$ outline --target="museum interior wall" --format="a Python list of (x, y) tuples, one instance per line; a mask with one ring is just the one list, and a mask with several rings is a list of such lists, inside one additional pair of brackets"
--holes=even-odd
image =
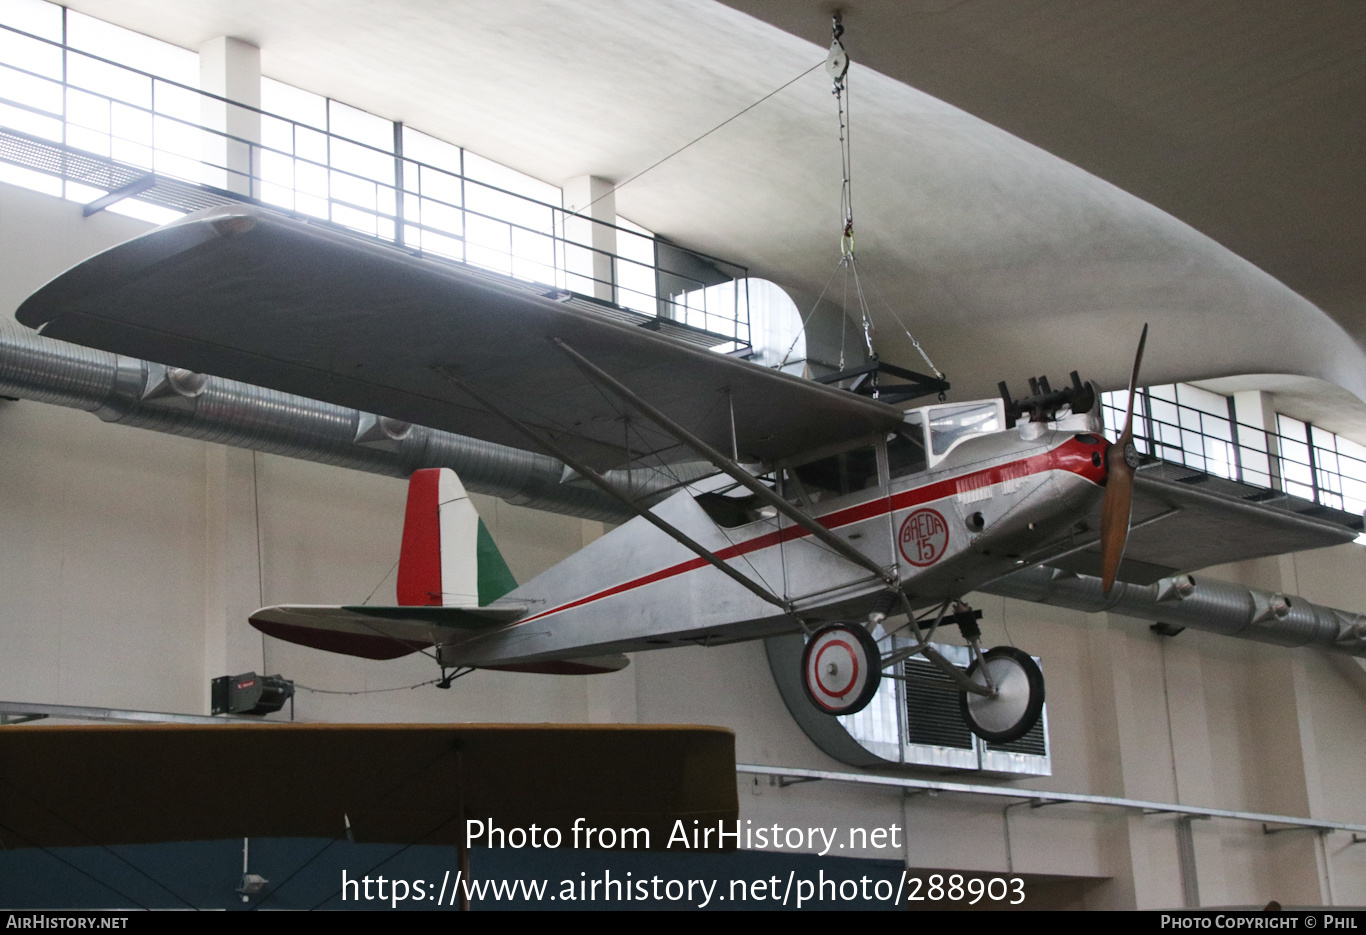
[[(246, 624), (247, 613), (264, 603), (391, 603), (405, 491), (404, 481), (103, 423), (92, 414), (28, 401), (0, 401), (0, 699), (205, 714), (210, 677), (249, 670), (282, 674), (299, 684), (295, 716), (301, 721), (656, 722), (715, 724), (734, 729), (740, 763), (856, 772), (817, 750), (783, 708), (760, 643), (642, 653), (621, 673), (584, 678), (477, 671), (443, 691), (424, 683), (439, 673), (421, 654), (381, 663), (328, 654), (265, 638)], [(913, 775), (1366, 823), (1366, 805), (1356, 788), (1366, 766), (1366, 674), (1354, 659), (1187, 632), (1173, 638), (1156, 636), (1145, 622), (978, 595), (986, 644), (1016, 643), (1040, 658), (1047, 676), (1052, 775), (1009, 780), (970, 773)], [(1058, 906), (1182, 906), (1176, 818), (1079, 805), (1007, 806), (1007, 799), (921, 794), (828, 781), (786, 786), (741, 774), (741, 820), (788, 826), (902, 825), (905, 853), (870, 852), (861, 856), (902, 859), (913, 869), (1025, 874)], [(1341, 832), (1290, 831), (1268, 835), (1259, 824), (1215, 819), (1192, 823), (1202, 905), (1366, 903), (1366, 851)], [(25, 295), (76, 261), (147, 229), (143, 222), (105, 213), (84, 219), (79, 205), (0, 184), (0, 301), (8, 317)], [(1366, 549), (1346, 546), (1208, 570), (1208, 574), (1354, 611), (1366, 610)], [(475, 497), (481, 514), (519, 581), (533, 576), (604, 533), (602, 524)]]

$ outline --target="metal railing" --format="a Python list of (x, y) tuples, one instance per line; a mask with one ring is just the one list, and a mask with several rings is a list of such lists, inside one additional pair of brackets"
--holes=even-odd
[[(87, 214), (129, 198), (149, 220), (162, 220), (215, 204), (251, 202), (304, 217), (322, 219), (423, 256), (469, 264), (618, 306), (655, 323), (651, 326), (704, 346), (750, 345), (744, 267), (473, 178), (465, 172), (465, 150), (458, 147), (459, 171), (414, 159), (403, 151), (413, 132), (399, 123), (357, 112), (390, 128), (391, 140), (359, 140), (331, 129), (334, 102), (326, 98), (326, 126), (317, 126), (237, 102), (0, 23), (0, 37), (11, 54), (0, 59), (0, 162), (35, 177), (33, 187), (87, 202)], [(606, 239), (630, 248), (611, 251), (598, 245)]]
[[(1025, 801), (1040, 805), (1063, 804), (1067, 803), (1121, 808), (1153, 816), (1189, 816), (1197, 818), (1218, 818), (1309, 829), (1324, 832), (1338, 831), (1352, 833), (1366, 833), (1366, 824), (1306, 817), (1153, 801), (1110, 796), (965, 783), (923, 778), (752, 764), (737, 764), (737, 774), (769, 776), (787, 785), (794, 781), (826, 781), (881, 786), (901, 790), (948, 793)], [(1268, 834), (1280, 830), (1267, 827)]]
[[(1311, 501), (1315, 504), (1360, 515), (1366, 507), (1366, 448), (1311, 424), (1277, 415), (1274, 429), (1239, 421), (1234, 398), (1209, 395), (1223, 401), (1226, 412), (1214, 412), (1214, 405), (1196, 406), (1180, 402), (1176, 386), (1142, 388), (1136, 396), (1133, 433), (1137, 451), (1148, 457), (1187, 466), (1201, 472)], [(1103, 408), (1107, 436), (1114, 441), (1123, 423), (1128, 392), (1104, 393)]]

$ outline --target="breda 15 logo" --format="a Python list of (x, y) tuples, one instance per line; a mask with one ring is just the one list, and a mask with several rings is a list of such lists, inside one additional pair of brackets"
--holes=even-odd
[(931, 565), (943, 555), (948, 543), (949, 535), (947, 523), (936, 510), (926, 508), (914, 511), (903, 521), (898, 538), (900, 550), (904, 558), (913, 565), (921, 567)]

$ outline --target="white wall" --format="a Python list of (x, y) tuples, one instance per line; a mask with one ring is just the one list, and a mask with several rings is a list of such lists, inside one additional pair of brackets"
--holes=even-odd
[[(282, 673), (311, 688), (351, 692), (397, 687), (400, 691), (350, 695), (299, 692), (298, 717), (309, 721), (633, 721), (719, 724), (735, 729), (740, 762), (848, 770), (815, 749), (789, 717), (773, 685), (761, 644), (642, 653), (625, 672), (590, 679), (477, 672), (449, 689), (403, 689), (438, 674), (422, 655), (379, 663), (331, 655), (261, 637), (244, 619), (259, 602), (341, 602), (391, 602), (405, 488), (402, 481), (109, 425), (89, 414), (26, 401), (0, 403), (0, 699), (191, 712), (206, 710), (209, 677), (253, 668)], [(1015, 642), (1043, 658), (1048, 681), (1054, 776), (1021, 780), (1014, 785), (1366, 822), (1366, 804), (1354, 791), (1366, 763), (1366, 673), (1352, 660), (1186, 632), (1175, 638), (1158, 638), (1141, 622), (983, 596), (987, 642)], [(741, 778), (741, 818), (803, 826), (906, 826), (906, 853), (867, 852), (905, 860), (914, 868), (1025, 874), (1034, 902), (1050, 906), (1177, 907), (1182, 901), (1174, 819), (1070, 805), (1004, 808), (1008, 800), (919, 796), (826, 782), (784, 787)], [(1366, 901), (1366, 855), (1344, 835), (1296, 831), (1267, 837), (1257, 825), (1208, 820), (1194, 826), (1200, 885), (1204, 904), (1320, 903), (1332, 893), (1339, 904)], [(145, 226), (110, 214), (83, 220), (78, 206), (0, 185), (0, 300), (8, 311), (52, 274)], [(1346, 547), (1216, 569), (1213, 574), (1348, 609), (1366, 611), (1366, 549)], [(521, 581), (601, 535), (601, 525), (476, 497), (479, 510)], [(949, 779), (1010, 783), (960, 774)]]

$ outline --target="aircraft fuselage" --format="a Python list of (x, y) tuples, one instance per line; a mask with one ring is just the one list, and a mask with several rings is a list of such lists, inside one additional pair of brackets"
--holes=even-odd
[[(641, 518), (629, 521), (506, 596), (532, 605), (527, 615), (514, 623), (439, 647), (443, 665), (480, 666), (512, 664), (685, 645), (712, 645), (781, 634), (828, 621), (862, 619), (886, 584), (814, 539), (808, 530), (780, 516), (765, 515), (727, 527), (708, 514), (697, 488), (688, 488), (655, 506), (653, 511), (794, 607), (790, 615), (747, 591)], [(870, 439), (865, 448), (848, 449), (825, 462), (778, 466), (770, 476), (786, 498), (797, 500), (816, 519), (897, 576), (917, 609), (965, 595), (981, 584), (1039, 559), (1033, 554), (1088, 533), (1078, 526), (1101, 495), (1107, 443), (1097, 434), (1052, 428), (1030, 433), (1013, 429), (966, 436), (930, 467), (896, 476), (887, 439)], [(863, 489), (812, 491), (812, 479), (834, 489), (851, 479)]]

